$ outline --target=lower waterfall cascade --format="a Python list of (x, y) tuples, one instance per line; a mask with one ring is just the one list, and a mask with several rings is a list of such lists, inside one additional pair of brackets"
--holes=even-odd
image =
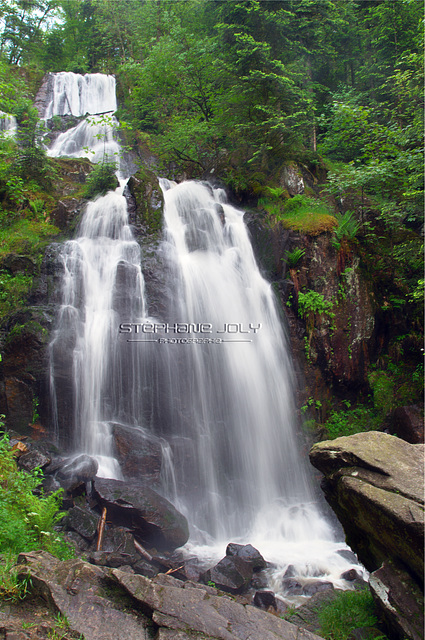
[[(63, 244), (59, 260), (63, 269), (61, 301), (50, 346), (50, 384), (55, 425), (59, 432), (64, 421), (58, 400), (64, 375), (70, 390), (66, 418), (72, 432), (66, 443), (71, 452), (89, 454), (99, 461), (99, 477), (124, 478), (114, 454), (112, 426), (120, 423), (157, 438), (163, 449), (162, 493), (187, 517), (192, 535), (183, 551), (209, 564), (221, 558), (229, 541), (254, 545), (274, 567), (269, 582), (279, 595), (283, 578), (290, 565), (303, 580), (328, 580), (341, 589), (349, 586), (339, 576), (354, 564), (338, 552), (348, 547), (339, 541), (316, 503), (296, 436), (293, 373), (286, 337), (272, 288), (259, 271), (241, 211), (226, 202), (225, 192), (206, 183), (189, 181), (178, 184), (164, 179), (160, 182), (164, 193), (164, 232), (160, 250), (168, 295), (165, 317), (151, 318), (145, 292), (142, 253), (129, 225), (124, 186), (88, 203), (75, 238)], [(132, 342), (118, 328), (131, 325), (147, 328)]]

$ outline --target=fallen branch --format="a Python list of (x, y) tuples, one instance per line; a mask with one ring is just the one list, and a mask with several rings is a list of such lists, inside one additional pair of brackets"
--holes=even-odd
[(150, 562), (152, 562), (152, 557), (144, 548), (135, 538), (133, 538), (135, 547), (137, 552), (139, 553), (146, 559)]
[(104, 532), (106, 521), (106, 515), (107, 511), (105, 506), (102, 511), (101, 519), (100, 519), (98, 527), (98, 535), (96, 547), (96, 551), (100, 551), (102, 547), (103, 538), (104, 536)]
[(168, 575), (176, 572), (184, 568), (184, 565), (181, 565), (180, 567), (172, 569), (170, 569), (167, 571), (166, 571), (164, 575)]

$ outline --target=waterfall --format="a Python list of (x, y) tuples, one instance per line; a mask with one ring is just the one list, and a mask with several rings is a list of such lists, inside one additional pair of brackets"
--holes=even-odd
[(53, 83), (50, 97), (45, 110), (44, 119), (49, 119), (56, 115), (62, 116), (71, 115), (79, 117), (89, 114), (98, 114), (108, 112), (115, 112), (117, 108), (115, 86), (115, 79), (112, 75), (96, 74), (90, 74), (82, 75), (71, 72), (61, 72), (50, 75)]
[(337, 578), (345, 561), (335, 553), (341, 546), (314, 501), (305, 464), (300, 455), (300, 444), (296, 438), (293, 374), (286, 337), (271, 286), (262, 276), (255, 259), (242, 212), (227, 203), (223, 191), (198, 182), (185, 182), (178, 185), (163, 180), (165, 203), (165, 238), (163, 248), (167, 264), (172, 294), (168, 322), (157, 349), (166, 351), (168, 362), (162, 383), (168, 402), (171, 423), (167, 429), (173, 451), (178, 505), (193, 525), (188, 551), (207, 558), (220, 557), (228, 540), (252, 544), (267, 553), (267, 558), (281, 566), (295, 565), (298, 575), (309, 576), (323, 574)]
[(116, 84), (114, 76), (107, 76), (103, 74), (92, 74), (82, 75), (69, 72), (63, 72), (50, 75), (50, 94), (45, 108), (44, 117), (46, 121), (55, 116), (62, 116), (71, 115), (79, 118), (84, 117), (77, 125), (59, 134), (47, 150), (48, 155), (52, 157), (85, 157), (96, 163), (104, 160), (120, 162), (121, 173), (124, 173), (120, 156), (120, 146), (115, 137), (115, 133), (118, 123), (113, 114), (117, 110), (116, 95)]
[[(188, 181), (178, 185), (162, 179), (165, 202), (163, 240), (160, 250), (164, 265), (165, 291), (169, 292), (168, 307), (162, 318), (150, 318), (145, 298), (140, 249), (131, 232), (122, 188), (88, 204), (75, 239), (64, 244), (60, 257), (63, 270), (61, 301), (50, 350), (53, 414), (60, 440), (76, 453), (85, 452), (97, 458), (101, 477), (123, 477), (114, 456), (113, 435), (114, 422), (156, 437), (163, 451), (162, 492), (188, 517), (192, 534), (185, 551), (211, 562), (221, 557), (228, 541), (254, 544), (276, 568), (271, 579), (277, 593), (289, 564), (297, 577), (325, 576), (341, 587), (340, 573), (351, 565), (337, 553), (345, 545), (335, 541), (332, 530), (316, 505), (296, 434), (293, 377), (287, 341), (272, 289), (260, 273), (243, 219), (244, 213), (227, 203), (224, 192), (203, 183)], [(121, 326), (143, 328), (134, 340), (118, 333)], [(95, 82), (67, 80), (73, 91)], [(75, 95), (56, 103), (75, 104)]]
[[(70, 449), (76, 452), (84, 452), (98, 458), (100, 476), (117, 478), (121, 477), (119, 466), (113, 455), (112, 422), (122, 419), (134, 424), (133, 416), (140, 414), (142, 401), (134, 389), (135, 380), (142, 383), (144, 374), (136, 354), (130, 352), (127, 345), (117, 342), (117, 330), (123, 313), (125, 317), (141, 319), (145, 317), (144, 282), (141, 267), (140, 249), (132, 234), (128, 221), (127, 206), (122, 184), (117, 190), (88, 203), (77, 233), (77, 238), (64, 244), (59, 257), (63, 271), (61, 299), (56, 326), (50, 346), (50, 384), (52, 400), (52, 413), (58, 438)], [(84, 76), (68, 73), (54, 75), (53, 95), (45, 114), (81, 114), (107, 108), (116, 108), (114, 77), (95, 74)], [(49, 151), (52, 156), (81, 156), (80, 150), (85, 146), (87, 156), (96, 161), (119, 149), (118, 143), (112, 139), (112, 127), (107, 129), (104, 141), (97, 140), (95, 131), (86, 118), (75, 128), (60, 135)]]
[(7, 113), (0, 111), (0, 136), (7, 138), (13, 137), (16, 135), (17, 125), (16, 117)]

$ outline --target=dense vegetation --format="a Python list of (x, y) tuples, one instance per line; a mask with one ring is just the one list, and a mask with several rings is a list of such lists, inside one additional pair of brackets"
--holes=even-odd
[[(54, 203), (55, 162), (47, 158), (42, 146), (43, 132), (31, 101), (45, 71), (106, 72), (117, 76), (120, 102), (118, 116), (126, 125), (123, 135), (137, 154), (157, 157), (158, 170), (179, 177), (218, 177), (241, 199), (258, 205), (265, 213), (267, 222), (312, 234), (330, 231), (337, 251), (342, 243), (355, 243), (365, 275), (373, 284), (376, 301), (391, 326), (378, 370), (385, 370), (385, 380), (378, 374), (370, 379), (371, 391), (379, 384), (396, 391), (413, 373), (419, 380), (421, 372), (423, 270), (421, 229), (423, 203), (422, 98), (422, 12), (419, 0), (189, 0), (182, 2), (166, 0), (0, 0), (0, 110), (17, 118), (17, 138), (3, 135), (0, 140), (0, 256), (12, 251), (40, 257), (44, 241), (58, 231), (48, 222)], [(1, 268), (1, 314), (9, 312), (31, 286), (31, 276), (14, 276)], [(313, 188), (291, 199), (281, 183), (282, 168), (295, 161), (313, 176)], [(98, 167), (82, 196), (90, 197), (114, 184), (110, 166)]]

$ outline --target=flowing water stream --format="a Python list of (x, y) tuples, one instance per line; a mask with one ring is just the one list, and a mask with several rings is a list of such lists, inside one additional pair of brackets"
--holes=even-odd
[[(332, 529), (315, 503), (296, 433), (293, 376), (286, 338), (270, 284), (265, 281), (258, 268), (241, 211), (228, 204), (223, 191), (195, 181), (177, 184), (162, 180), (165, 201), (164, 238), (161, 249), (169, 298), (166, 318), (151, 318), (144, 292), (143, 257), (129, 227), (126, 202), (121, 189), (89, 203), (75, 239), (64, 244), (60, 259), (63, 267), (62, 300), (51, 345), (51, 385), (54, 413), (58, 419), (58, 379), (66, 350), (71, 388), (69, 405), (73, 430), (72, 450), (95, 456), (100, 463), (99, 476), (121, 478), (121, 472), (113, 454), (111, 424), (120, 421), (142, 430), (150, 431), (164, 442), (163, 492), (189, 519), (192, 534), (185, 551), (211, 562), (223, 556), (227, 542), (252, 543), (277, 567), (272, 576), (277, 591), (288, 565), (303, 580), (326, 578), (341, 586), (340, 573), (353, 565), (337, 552), (346, 545), (336, 541)], [(146, 326), (154, 335), (143, 334), (135, 344), (118, 338), (118, 326), (124, 321)], [(75, 87), (94, 86), (95, 80), (75, 82), (58, 75), (75, 92)], [(52, 105), (74, 104), (77, 100), (54, 97)], [(56, 107), (49, 105), (49, 114), (54, 115)]]

